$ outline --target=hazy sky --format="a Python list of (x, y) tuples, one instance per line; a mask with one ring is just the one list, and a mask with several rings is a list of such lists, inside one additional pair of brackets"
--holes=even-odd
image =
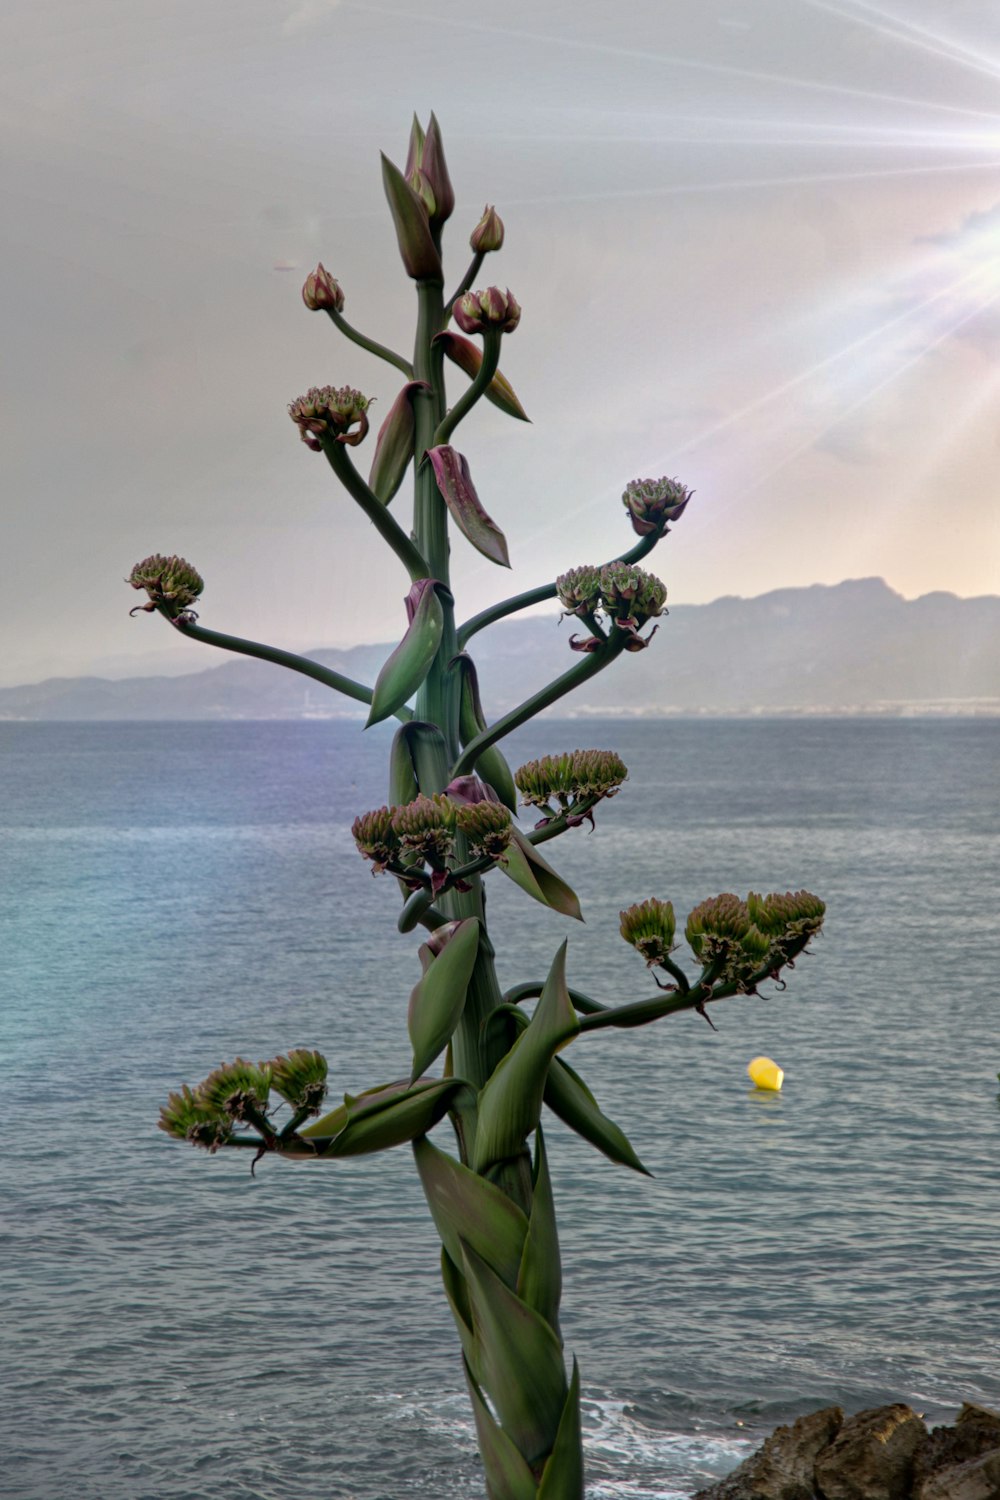
[[(3, 127), (4, 501), (2, 683), (91, 670), (210, 666), (222, 657), (177, 640), (162, 620), (127, 614), (136, 597), (121, 579), (149, 551), (182, 552), (206, 575), (202, 623), (296, 648), (398, 635), (406, 577), (287, 419), (286, 403), (314, 383), (353, 383), (388, 409), (400, 379), (301, 306), (300, 283), (319, 258), (343, 283), (349, 319), (386, 343), (409, 345), (415, 295), (400, 267), (379, 177), (379, 149), (403, 164), (411, 115), (438, 112), (459, 202), (445, 241), (449, 285), (465, 270), (468, 236), (486, 202), (497, 204), (508, 239), (481, 279), (511, 286), (525, 311), (502, 362), (534, 425), (479, 409), (457, 435), (485, 505), (509, 537), (514, 578), (455, 543), (460, 613), (631, 544), (620, 491), (633, 476), (678, 475), (698, 496), (654, 562), (675, 603), (880, 573), (902, 594), (1000, 592), (1000, 10), (994, 0), (751, 0), (508, 0), (503, 6), (460, 0), (6, 0), (0, 25), (0, 118)], [(367, 473), (373, 439), (355, 454)]]

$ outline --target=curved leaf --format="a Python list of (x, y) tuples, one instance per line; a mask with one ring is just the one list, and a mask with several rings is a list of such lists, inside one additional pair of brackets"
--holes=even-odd
[(516, 1285), (517, 1294), (541, 1315), (555, 1331), (559, 1331), (558, 1314), (562, 1291), (561, 1266), (556, 1219), (551, 1184), (541, 1126), (536, 1130), (531, 1213)]
[(463, 1248), (465, 1273), (475, 1333), (480, 1382), (494, 1405), (502, 1425), (530, 1465), (548, 1457), (556, 1441), (564, 1410), (567, 1386), (559, 1339), (542, 1317), (521, 1300), (467, 1244)]
[(464, 1240), (483, 1258), (512, 1289), (516, 1288), (529, 1221), (520, 1208), (497, 1187), (425, 1139), (414, 1142), (414, 1154), (419, 1175), (437, 1231), (452, 1261), (461, 1265), (460, 1241)]
[(368, 482), (370, 490), (387, 506), (400, 488), (415, 451), (415, 417), (412, 398), (417, 390), (431, 390), (425, 381), (410, 381), (403, 386), (379, 429)]
[(345, 1096), (344, 1104), (298, 1134), (315, 1142), (319, 1156), (336, 1158), (377, 1152), (411, 1141), (425, 1134), (444, 1117), (461, 1093), (469, 1088), (464, 1079), (423, 1079), (414, 1084), (401, 1080), (355, 1097)]
[(422, 684), (436, 655), (444, 631), (444, 615), (436, 581), (424, 578), (414, 583), (406, 600), (410, 621), (406, 634), (382, 667), (375, 684), (371, 707), (366, 728), (385, 719), (406, 703)]
[(544, 1092), (544, 1102), (563, 1122), (613, 1161), (628, 1166), (645, 1175), (651, 1175), (642, 1163), (622, 1130), (600, 1110), (593, 1095), (581, 1077), (562, 1058), (554, 1058), (550, 1066)]
[(573, 1373), (555, 1443), (544, 1469), (536, 1500), (577, 1500), (584, 1494), (584, 1477), (579, 1392), (579, 1371), (577, 1362), (574, 1357)]
[(480, 924), (477, 917), (462, 920), (440, 953), (431, 957), (425, 972), (411, 993), (407, 1022), (414, 1053), (412, 1080), (419, 1078), (445, 1048), (461, 1017), (479, 946)]
[(514, 828), (510, 844), (498, 866), (528, 894), (543, 904), (572, 918), (583, 921), (578, 899), (573, 891), (518, 830)]
[(493, 1418), (466, 1359), (464, 1363), (467, 1384), (476, 1424), (477, 1438), (486, 1481), (488, 1500), (536, 1500), (537, 1488), (532, 1472), (517, 1446)]
[(482, 1173), (495, 1164), (518, 1155), (527, 1136), (538, 1126), (549, 1063), (556, 1051), (577, 1033), (579, 1023), (565, 985), (566, 942), (558, 950), (532, 1018), (480, 1091), (473, 1165), (475, 1172)]
[(448, 444), (427, 449), (427, 456), (431, 463), (439, 490), (453, 518), (465, 537), (482, 555), (502, 566), (510, 567), (509, 555), (505, 537), (483, 508), (478, 498), (466, 458)]
[[(438, 334), (433, 341), (443, 345), (446, 355), (473, 380), (482, 362), (482, 350), (470, 340), (449, 330)], [(485, 392), (486, 398), (507, 414), (523, 421), (530, 421), (508, 380), (498, 370)]]

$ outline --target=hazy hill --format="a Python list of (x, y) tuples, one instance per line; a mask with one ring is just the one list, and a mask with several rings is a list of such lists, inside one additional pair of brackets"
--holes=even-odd
[[(898, 713), (943, 712), (1000, 714), (1000, 596), (965, 599), (939, 592), (908, 602), (877, 578), (783, 590), (748, 599), (725, 597), (706, 605), (672, 607), (649, 651), (627, 655), (562, 706), (562, 713)], [(295, 718), (327, 714), (356, 716), (361, 708), (302, 677), (265, 663), (206, 650), (206, 671), (170, 677), (52, 679), (33, 685), (0, 690), (0, 719), (166, 719)], [(572, 622), (537, 616), (495, 625), (473, 640), (488, 717), (496, 717), (577, 660), (567, 647)], [(316, 650), (312, 657), (359, 680), (371, 682), (390, 647), (364, 646), (345, 651)]]

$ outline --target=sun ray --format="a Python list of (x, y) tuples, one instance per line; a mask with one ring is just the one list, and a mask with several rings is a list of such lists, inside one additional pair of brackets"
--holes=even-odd
[[(892, 15), (860, 0), (854, 0), (856, 11), (850, 10), (829, 0), (805, 0), (813, 8), (866, 27), (875, 32), (928, 53), (940, 59), (958, 64), (995, 81), (1000, 80), (1000, 61), (988, 59), (958, 44), (936, 36), (933, 32), (910, 21)], [(869, 15), (880, 19), (870, 21)]]
[[(816, 94), (866, 100), (886, 104), (900, 104), (933, 112), (996, 120), (994, 112), (903, 95), (866, 90), (845, 84), (826, 83), (815, 79), (802, 79), (783, 74), (706, 61), (673, 54), (619, 46), (605, 42), (586, 41), (572, 37), (474, 21), (467, 18), (431, 16), (421, 12), (421, 26), (441, 25), (445, 32), (458, 28), (468, 31), (510, 39), (541, 43), (547, 46), (664, 65), (702, 74), (759, 83), (775, 84)], [(413, 11), (365, 0), (366, 11), (413, 21)]]
[(710, 526), (717, 525), (721, 515), (753, 493), (802, 455), (811, 450), (825, 437), (948, 340), (953, 337), (966, 325), (1000, 301), (1000, 286), (972, 309), (966, 311), (885, 376), (867, 389), (860, 397), (839, 410), (834, 418), (797, 445), (736, 494), (729, 493), (713, 506)]
[(721, 179), (710, 182), (676, 183), (646, 188), (605, 189), (567, 194), (526, 195), (507, 199), (508, 204), (520, 206), (608, 200), (643, 199), (715, 192), (842, 182), (873, 181), (894, 178), (1000, 170), (1000, 160), (991, 160), (984, 162), (959, 162), (936, 165), (924, 164), (905, 167), (847, 172), (805, 173), (764, 177)]

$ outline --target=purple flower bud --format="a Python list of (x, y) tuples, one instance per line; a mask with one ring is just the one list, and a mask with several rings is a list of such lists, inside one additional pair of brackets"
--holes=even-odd
[(320, 262), (314, 271), (307, 277), (302, 289), (303, 302), (311, 310), (325, 310), (340, 313), (343, 308), (345, 299), (343, 291), (336, 279), (329, 274)]
[(470, 245), (475, 254), (482, 254), (499, 251), (503, 245), (505, 232), (503, 222), (492, 205), (486, 205), (482, 217), (470, 236)]
[(482, 332), (486, 327), (494, 327), (505, 333), (511, 332), (516, 328), (521, 316), (521, 308), (509, 290), (502, 292), (498, 287), (490, 287), (481, 291), (468, 292), (456, 300), (452, 310), (453, 315), (460, 328), (466, 333)]

